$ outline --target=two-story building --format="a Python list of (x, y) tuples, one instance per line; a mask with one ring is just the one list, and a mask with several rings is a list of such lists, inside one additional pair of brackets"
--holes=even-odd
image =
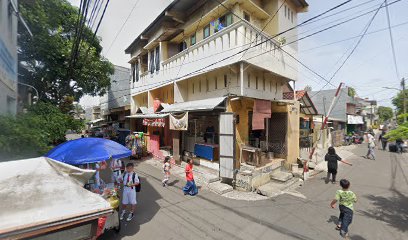
[(285, 39), (297, 34), (294, 30), (274, 38), (277, 34), (297, 25), (299, 13), (307, 10), (308, 4), (303, 0), (272, 0), (268, 1), (256, 0), (226, 0), (222, 2), (211, 0), (190, 1), (186, 0), (174, 0), (124, 51), (130, 55), (131, 73), (131, 130), (142, 129), (141, 125), (146, 126), (150, 151), (160, 157), (160, 151), (168, 149), (176, 160), (185, 155), (191, 155), (199, 159), (200, 164), (219, 169), (221, 177), (232, 178), (234, 169), (239, 169), (242, 163), (259, 167), (264, 166), (278, 158), (288, 164), (295, 162), (299, 154), (299, 118), (300, 106), (298, 101), (283, 99), (282, 87), (289, 82), (297, 80), (297, 44), (285, 45)]
[(17, 12), (17, 0), (6, 0), (4, 1), (0, 1), (0, 114), (9, 114), (13, 115), (16, 114), (17, 108), (17, 27), (18, 23)]
[(130, 91), (129, 87), (130, 79), (130, 69), (123, 67), (114, 65), (114, 74), (110, 76), (110, 80), (111, 84), (106, 94), (100, 98), (100, 102), (101, 114), (106, 123), (111, 124), (115, 124), (119, 128), (129, 128), (129, 120), (126, 116), (130, 115)]

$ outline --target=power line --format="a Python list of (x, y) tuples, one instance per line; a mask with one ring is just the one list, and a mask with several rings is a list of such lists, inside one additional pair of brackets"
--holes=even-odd
[[(261, 34), (269, 24), (275, 17), (279, 12), (282, 7), (283, 7), (286, 2), (286, 0), (284, 0), (280, 6), (274, 14), (268, 21), (261, 30), (261, 32), (256, 34), (255, 38), (254, 40), (250, 42), (250, 47), (257, 39), (259, 34)], [(247, 49), (242, 55), (240, 59), (241, 61), (242, 59), (248, 50), (250, 48), (247, 48)]]
[(109, 53), (113, 45), (116, 41), (119, 35), (122, 31), (124, 28), (124, 27), (130, 18), (130, 17), (135, 9), (136, 9), (136, 7), (140, 1), (141, 0), (137, 0), (133, 6), (131, 10), (121, 27), (115, 36), (115, 37), (109, 46), (105, 54), (106, 56)]
[(97, 15), (96, 13), (99, 1), (100, 0), (95, 0), (94, 5), (93, 3), (91, 14), (88, 20), (88, 27), (91, 28), (92, 24), (92, 22)]
[[(285, 33), (291, 31), (304, 24), (320, 17), (352, 1), (353, 0), (348, 0), (325, 11), (313, 17), (306, 20), (299, 24), (275, 35), (271, 37), (269, 37), (265, 40), (258, 43), (253, 46), (249, 46), (248, 48), (253, 48), (258, 46), (268, 41), (272, 41), (272, 39)], [(187, 74), (176, 79), (171, 79), (156, 83), (144, 85), (143, 87), (145, 88), (154, 85), (156, 85), (152, 88), (156, 88), (162, 86), (167, 83), (175, 81), (198, 73), (204, 73), (202, 71), (209, 67), (213, 66), (228, 59), (244, 52), (246, 49), (243, 50), (239, 51), (238, 52), (231, 55), (208, 65), (204, 67)], [(286, 52), (284, 49), (280, 48), (280, 50), (281, 50), (302, 64), (310, 70), (315, 74), (324, 79), (323, 77), (312, 70), (302, 63), (292, 55)], [(233, 14), (237, 17), (242, 21), (244, 20), (239, 16), (234, 13)], [(251, 26), (254, 30), (258, 30), (256, 28), (251, 25)], [(229, 9), (224, 5), (225, 8), (231, 12), (231, 10)], [(127, 94), (127, 96), (128, 96), (132, 94)], [(223, 5), (222, 3), (219, 5)], [(275, 45), (274, 41), (273, 44)]]
[[(186, 58), (186, 56), (189, 52), (189, 50), (191, 47), (191, 45), (188, 49), (187, 47), (187, 52), (185, 53), (185, 57), (184, 57), (177, 74), (176, 77), (177, 78), (180, 72)], [(200, 18), (199, 23), (198, 21), (197, 26), (194, 34), (196, 34), (196, 32), (197, 32), (203, 17), (205, 13), (206, 8), (203, 8), (203, 11)], [(183, 37), (182, 41), (184, 41), (184, 30), (183, 33)], [(205, 3), (205, 7), (207, 4), (208, 3)], [(182, 44), (184, 44), (183, 42)]]
[[(304, 52), (313, 50), (321, 48), (335, 44), (345, 42), (362, 36), (362, 34), (360, 34), (358, 35), (340, 40), (336, 41), (335, 41), (321, 45), (320, 45), (316, 47), (311, 48), (300, 51), (300, 52)], [(369, 35), (376, 33), (382, 32), (383, 31), (388, 30), (388, 26), (387, 28), (382, 28), (374, 31), (368, 32), (367, 31), (366, 36)], [(391, 26), (392, 29), (395, 28), (408, 24), (408, 21), (405, 22)]]
[(387, 1), (385, 0), (377, 10), (368, 23), (363, 31), (363, 33), (362, 35), (357, 42), (354, 47), (341, 64), (338, 69), (334, 72), (332, 76), (326, 84), (315, 94), (312, 97), (314, 96), (323, 89), (329, 84), (330, 84), (333, 79), (345, 64), (349, 59), (355, 51), (361, 42), (367, 32), (373, 21), (377, 15), (382, 5)]
[[(391, 27), (391, 22), (390, 18), (389, 9), (387, 5), (386, 7), (386, 12), (388, 28), (389, 31), (390, 41), (392, 52), (393, 57), (394, 65), (396, 76), (399, 82), (399, 74), (397, 62), (396, 56), (394, 42)], [(387, 4), (387, 0), (385, 0), (386, 5)]]

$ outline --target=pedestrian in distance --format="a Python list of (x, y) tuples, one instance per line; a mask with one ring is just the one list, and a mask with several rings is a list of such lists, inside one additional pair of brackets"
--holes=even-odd
[(122, 212), (120, 216), (120, 220), (123, 220), (125, 218), (126, 210), (127, 208), (130, 211), (126, 221), (130, 221), (133, 219), (136, 206), (137, 202), (136, 197), (136, 187), (140, 184), (138, 175), (134, 172), (134, 164), (132, 163), (127, 163), (126, 166), (126, 171), (123, 176), (122, 179), (123, 183), (122, 206)]
[(384, 136), (386, 135), (386, 131), (382, 131), (382, 132), (379, 137), (379, 142), (381, 143), (382, 149), (383, 150), (385, 151), (386, 149), (386, 145), (387, 147), (388, 139)]
[(340, 234), (344, 239), (349, 239), (349, 227), (353, 219), (354, 205), (357, 201), (356, 194), (350, 191), (350, 182), (346, 179), (341, 179), (340, 182), (341, 190), (337, 190), (335, 197), (331, 203), (331, 208), (335, 208), (337, 201), (339, 204), (339, 211), (340, 209), (339, 221), (336, 227), (337, 230), (340, 230)]
[(111, 162), (111, 167), (110, 165), (112, 172), (112, 177), (111, 175), (112, 181), (115, 185), (115, 186), (119, 186), (121, 181), (121, 175), (122, 161), (118, 159), (112, 159)]
[(397, 138), (399, 139), (396, 139), (396, 142), (397, 152), (401, 154), (403, 153), (403, 146), (404, 142), (401, 138)]
[(162, 181), (162, 183), (163, 187), (169, 186), (168, 185), (168, 181), (169, 181), (171, 165), (170, 162), (170, 157), (168, 156), (166, 156), (164, 160), (163, 168), (164, 178)]
[(334, 147), (330, 147), (328, 148), (328, 152), (325, 156), (325, 161), (327, 161), (327, 166), (328, 170), (327, 174), (326, 183), (329, 183), (330, 179), (330, 174), (332, 178), (331, 180), (333, 184), (336, 183), (336, 178), (338, 167), (338, 161), (342, 162), (348, 165), (352, 166), (352, 164), (342, 159), (337, 155)]
[(184, 195), (186, 195), (188, 194), (192, 196), (198, 194), (198, 190), (194, 180), (193, 171), (193, 160), (190, 158), (187, 159), (187, 164), (185, 168), (186, 178), (187, 183), (186, 184), (183, 189)]
[(375, 159), (375, 139), (371, 133), (365, 132), (366, 139), (368, 143), (368, 151), (366, 156), (364, 156), (368, 159), (376, 160)]

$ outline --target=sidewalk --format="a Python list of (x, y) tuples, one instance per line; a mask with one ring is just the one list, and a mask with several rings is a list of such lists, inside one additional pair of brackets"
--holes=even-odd
[[(195, 165), (193, 169), (195, 181), (198, 187), (211, 191), (223, 197), (236, 200), (255, 201), (268, 199), (268, 197), (260, 195), (256, 193), (252, 192), (244, 192), (232, 189), (232, 186), (220, 182), (218, 171), (204, 167)], [(181, 166), (172, 164), (171, 175), (170, 179), (175, 177), (182, 180), (180, 181), (185, 181), (185, 174), (184, 170), (186, 163), (182, 161)], [(143, 160), (143, 162), (152, 166), (161, 170), (163, 166), (163, 161), (153, 158)]]

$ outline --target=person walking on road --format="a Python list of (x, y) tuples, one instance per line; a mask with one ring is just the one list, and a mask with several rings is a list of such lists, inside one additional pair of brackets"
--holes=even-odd
[(193, 160), (190, 158), (188, 158), (186, 168), (185, 166), (186, 180), (187, 182), (183, 189), (184, 195), (186, 195), (188, 194), (192, 196), (196, 195), (198, 192), (198, 190), (194, 180), (193, 171)]
[(337, 155), (334, 147), (329, 147), (328, 150), (328, 152), (325, 157), (325, 161), (327, 161), (327, 166), (328, 170), (327, 174), (326, 183), (329, 183), (330, 179), (330, 175), (332, 176), (332, 180), (331, 180), (333, 184), (336, 183), (336, 178), (338, 166), (338, 161), (342, 162), (351, 166), (353, 165), (345, 160), (343, 160)]
[(163, 187), (169, 186), (168, 185), (168, 181), (169, 181), (171, 165), (170, 162), (170, 157), (168, 156), (166, 156), (164, 160), (163, 169), (164, 175), (164, 179), (162, 181)]
[(339, 208), (340, 212), (338, 225), (336, 227), (337, 230), (340, 230), (340, 234), (344, 239), (349, 239), (349, 226), (352, 222), (353, 218), (354, 205), (357, 201), (356, 194), (349, 190), (350, 186), (350, 182), (343, 178), (340, 182), (341, 190), (337, 190), (335, 197), (331, 203), (331, 208), (335, 208), (337, 202), (339, 202)]
[(368, 151), (366, 156), (364, 156), (368, 159), (376, 160), (375, 159), (375, 150), (374, 152), (375, 146), (375, 139), (372, 134), (371, 134), (367, 132), (365, 132), (366, 137), (368, 144)]
[(386, 131), (382, 131), (382, 132), (379, 137), (379, 142), (380, 142), (382, 146), (382, 150), (386, 151), (384, 150), (386, 150), (386, 145), (387, 147), (388, 139), (384, 136), (386, 135)]
[(124, 185), (122, 197), (122, 212), (120, 216), (120, 220), (124, 219), (126, 213), (126, 209), (129, 208), (130, 210), (129, 214), (126, 220), (128, 222), (132, 220), (133, 219), (136, 206), (137, 202), (136, 197), (136, 186), (140, 184), (138, 175), (134, 172), (134, 164), (132, 163), (127, 163), (126, 166), (126, 171), (123, 176), (122, 180)]

